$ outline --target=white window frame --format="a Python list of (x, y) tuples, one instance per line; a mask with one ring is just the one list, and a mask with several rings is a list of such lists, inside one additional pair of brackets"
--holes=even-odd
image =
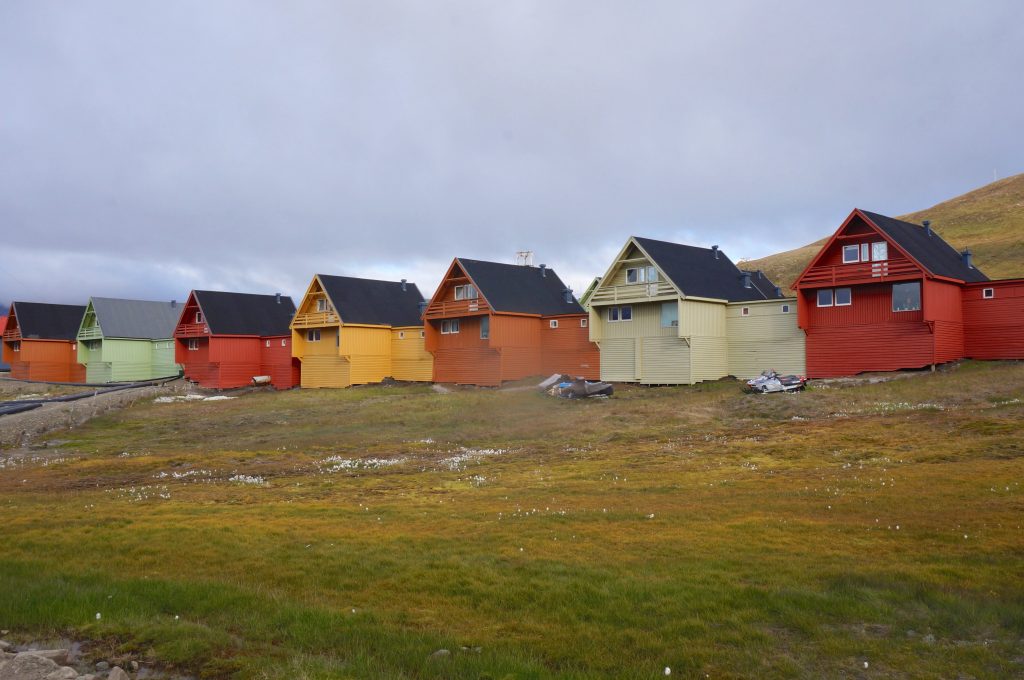
[(16, 341), (11, 344), (12, 350), (13, 352), (18, 353), (20, 352), (20, 341)]
[(320, 342), (322, 338), (320, 329), (309, 329), (306, 334), (307, 342)]
[(742, 307), (741, 310), (741, 316), (749, 316), (750, 312), (750, 308), (748, 307)]
[(323, 312), (328, 312), (328, 302), (326, 298), (321, 297), (316, 300), (316, 310), (318, 313)]
[(425, 332), (424, 330), (420, 330), (419, 334), (421, 339), (425, 337)]
[[(679, 328), (678, 305), (676, 301), (668, 301), (660, 303), (659, 312), (659, 323), (661, 328)], [(675, 318), (670, 320), (669, 324), (665, 325), (664, 309), (669, 306), (675, 307)]]
[(619, 308), (613, 306), (607, 308), (607, 313), (606, 318), (609, 323), (616, 323), (620, 321), (619, 316)]
[[(842, 260), (843, 264), (860, 263), (860, 248), (859, 244), (855, 244), (851, 245), (847, 244), (842, 246)], [(854, 259), (850, 259), (847, 257), (848, 253), (852, 248), (853, 251)]]
[(442, 321), (441, 328), (441, 334), (458, 334), (460, 331), (460, 319), (447, 319)]
[(187, 344), (187, 351), (198, 351), (199, 347), (197, 338), (189, 338)]
[[(879, 262), (886, 261), (888, 260), (888, 245), (887, 241), (871, 242), (871, 260)], [(882, 252), (881, 256), (876, 255), (880, 249)]]
[(398, 336), (400, 340), (404, 340), (405, 338), (405, 331), (399, 331)]
[(642, 269), (638, 267), (626, 268), (626, 284), (637, 284), (642, 283), (641, 275)]
[(991, 288), (983, 288), (983, 296), (982, 294), (983, 299), (995, 299), (995, 289), (990, 287)]
[(480, 324), (480, 331), (479, 335), (480, 339), (489, 339), (489, 332), (490, 328), (489, 318), (491, 317), (485, 315), (481, 317)]
[(556, 329), (559, 327), (559, 323), (557, 319), (550, 319), (549, 322), (549, 328), (552, 329)]
[(268, 338), (265, 342), (265, 347), (268, 348), (270, 347), (270, 341)]
[(195, 323), (198, 324), (204, 323), (202, 311), (197, 311), (195, 317)]
[(471, 284), (463, 284), (454, 286), (454, 300), (469, 300), (478, 299), (479, 294), (475, 287)]
[(587, 328), (588, 326), (588, 321), (590, 321), (586, 318), (581, 318), (580, 321), (580, 327), (583, 328)]
[[(833, 296), (834, 306), (852, 306), (852, 288), (848, 287), (843, 287), (834, 289)], [(843, 290), (848, 291), (849, 295), (849, 301), (844, 303), (840, 303), (838, 293)]]
[(870, 261), (870, 255), (871, 245), (867, 242), (860, 244), (860, 259), (862, 262), (866, 262)]
[(287, 346), (287, 339), (282, 339), (281, 342), (281, 346), (283, 347)]
[[(632, 313), (632, 305), (624, 305), (619, 308), (619, 316), (621, 321), (626, 322), (630, 322), (633, 320)], [(625, 318), (625, 314), (629, 314), (629, 318)]]
[[(834, 307), (834, 293), (833, 289), (818, 289), (816, 292), (816, 306), (820, 308)], [(829, 295), (829, 300), (827, 304), (822, 304), (821, 295), (822, 292), (827, 292)]]
[(650, 265), (645, 268), (646, 274), (646, 279), (648, 283), (654, 282), (658, 282), (658, 274), (657, 269), (652, 265)]
[(786, 314), (791, 313), (791, 308), (789, 304), (784, 304), (782, 305), (781, 306), (781, 313)]

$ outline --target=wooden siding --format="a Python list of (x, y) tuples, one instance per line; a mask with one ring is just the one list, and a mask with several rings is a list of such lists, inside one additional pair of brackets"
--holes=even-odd
[(85, 367), (78, 363), (77, 341), (20, 339), (20, 352), (13, 352), (9, 342), (4, 342), (4, 359), (11, 367), (11, 378), (21, 380), (80, 383), (85, 382), (86, 376)]
[(638, 340), (631, 337), (606, 338), (599, 343), (600, 355), (600, 380), (612, 382), (631, 382), (637, 380), (641, 377), (637, 372), (636, 357), (638, 351), (636, 347)]
[(909, 323), (897, 323), (891, 322), (841, 327), (824, 327), (808, 329), (806, 338), (807, 356), (807, 376), (813, 378), (836, 377), (870, 371), (887, 371), (928, 366), (934, 361), (934, 338), (925, 322)]
[(171, 340), (154, 340), (104, 339), (79, 341), (78, 361), (86, 366), (86, 382), (98, 384), (109, 382), (128, 382), (152, 380), (177, 375), (181, 369), (175, 362), (175, 342)]
[(589, 328), (581, 326), (581, 320), (587, 319), (589, 315), (571, 315), (557, 318), (559, 327), (551, 329), (549, 319), (542, 319), (541, 328), (541, 339), (542, 353), (540, 374), (545, 375), (560, 373), (595, 380), (600, 378), (600, 351), (597, 345), (589, 340)]
[(253, 377), (264, 375), (271, 376), (271, 385), (277, 389), (288, 389), (300, 383), (299, 365), (291, 360), (291, 338), (272, 336), (266, 338), (215, 336), (197, 338), (198, 350), (187, 350), (188, 338), (181, 338), (176, 341), (176, 359), (182, 364), (185, 377), (205, 387), (217, 389), (228, 389), (250, 385)]
[(331, 356), (323, 355), (307, 355), (301, 359), (301, 388), (339, 388), (351, 386), (350, 371), (350, 365), (348, 360), (335, 354)]
[[(805, 333), (797, 326), (797, 304), (795, 299), (748, 303), (732, 303), (727, 306), (728, 374), (741, 379), (747, 379), (757, 376), (765, 369), (774, 369), (780, 373), (804, 375), (806, 371), (806, 348)], [(782, 313), (782, 305), (788, 305), (789, 312)], [(748, 316), (741, 313), (745, 307), (748, 311)]]
[(433, 366), (433, 357), (425, 348), (424, 332), (422, 327), (391, 329), (391, 375), (395, 380), (428, 382), (432, 380)]
[[(975, 284), (965, 287), (962, 292), (965, 332), (965, 356), (978, 359), (1024, 359), (1024, 278)], [(992, 288), (995, 296), (985, 300), (983, 293), (984, 288)]]
[(637, 360), (640, 370), (640, 382), (646, 384), (688, 384), (694, 381), (691, 371), (691, 347), (683, 340), (677, 337), (655, 337), (643, 337), (640, 342), (640, 353)]

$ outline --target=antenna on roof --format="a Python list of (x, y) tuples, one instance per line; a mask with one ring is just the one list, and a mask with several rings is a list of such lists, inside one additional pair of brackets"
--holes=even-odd
[(516, 251), (515, 262), (516, 264), (522, 266), (533, 266), (533, 260), (534, 254), (532, 250)]

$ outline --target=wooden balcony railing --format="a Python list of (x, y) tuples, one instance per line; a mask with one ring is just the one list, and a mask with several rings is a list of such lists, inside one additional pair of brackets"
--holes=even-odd
[(847, 284), (913, 278), (920, 275), (920, 270), (912, 262), (905, 261), (888, 261), (816, 267), (807, 272), (799, 283), (799, 288), (811, 288)]
[(676, 292), (670, 283), (666, 281), (659, 281), (649, 283), (618, 285), (620, 286), (599, 286), (590, 298), (590, 304), (610, 304), (619, 303), (642, 302), (657, 298), (676, 296)]
[(311, 313), (296, 314), (291, 324), (292, 328), (321, 327), (339, 323), (339, 318), (335, 312), (315, 312)]
[(20, 327), (14, 329), (5, 331), (3, 334), (3, 341), (16, 341), (21, 339)]
[(91, 326), (80, 330), (77, 336), (77, 340), (83, 340), (102, 339), (103, 336), (101, 328), (97, 326)]
[(180, 324), (175, 330), (174, 337), (178, 338), (204, 336), (209, 334), (209, 327), (204, 323), (193, 323), (191, 324)]
[(489, 313), (490, 309), (485, 300), (481, 298), (476, 299), (440, 301), (432, 304), (428, 307), (426, 314), (426, 318), (447, 318)]

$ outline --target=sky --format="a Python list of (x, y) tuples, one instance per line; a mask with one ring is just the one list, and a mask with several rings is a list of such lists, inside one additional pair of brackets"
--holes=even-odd
[(314, 272), (415, 281), (428, 298), (454, 256), (510, 262), (521, 249), (553, 268), (579, 293), (606, 268), (629, 234), (721, 248), (733, 259), (754, 258), (805, 244), (832, 232), (854, 206), (894, 215), (923, 208), (1024, 169), (1024, 2), (1008, 1), (737, 2), (557, 0), (499, 2), (180, 0), (174, 2), (3, 0), (0, 14), (0, 305), (14, 299), (84, 304), (89, 295), (183, 300), (193, 288), (302, 295)]

